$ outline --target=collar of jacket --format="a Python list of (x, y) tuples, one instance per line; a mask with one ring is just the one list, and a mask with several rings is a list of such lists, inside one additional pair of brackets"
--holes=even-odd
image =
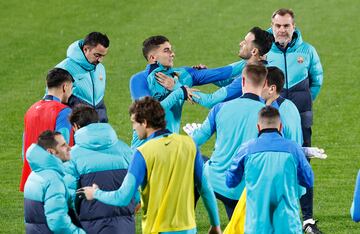
[(96, 65), (89, 63), (82, 49), (83, 47), (83, 40), (79, 40), (74, 42), (68, 47), (67, 53), (67, 57), (69, 58), (78, 64), (84, 69), (88, 71), (91, 71), (95, 69), (96, 67)]
[(64, 168), (63, 163), (59, 158), (54, 155), (51, 154), (37, 144), (32, 144), (28, 149), (26, 155), (26, 157), (32, 170), (33, 171), (37, 172), (45, 170), (54, 170), (61, 174), (63, 177), (64, 175)]
[(273, 128), (264, 128), (266, 129), (262, 129), (258, 134), (258, 137), (265, 133), (272, 133), (272, 135), (277, 135), (277, 134), (281, 136), (283, 135), (277, 130), (279, 129)]
[(109, 148), (116, 144), (118, 142), (118, 138), (116, 133), (113, 128), (109, 124), (105, 123), (93, 123), (83, 127), (76, 131), (74, 136), (75, 140), (75, 145), (89, 149), (94, 150), (101, 150)]

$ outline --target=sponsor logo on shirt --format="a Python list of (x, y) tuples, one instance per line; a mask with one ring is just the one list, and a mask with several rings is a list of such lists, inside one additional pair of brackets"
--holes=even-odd
[(304, 62), (304, 58), (300, 56), (297, 58), (297, 62), (300, 64), (302, 64)]

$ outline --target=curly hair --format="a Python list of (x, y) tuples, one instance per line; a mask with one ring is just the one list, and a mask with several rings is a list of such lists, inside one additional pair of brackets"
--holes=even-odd
[(129, 109), (129, 113), (130, 115), (134, 115), (135, 121), (139, 123), (144, 123), (146, 119), (146, 121), (149, 128), (150, 127), (156, 129), (164, 129), (166, 126), (165, 116), (165, 112), (160, 103), (151, 97), (144, 97), (143, 99), (137, 100), (133, 103), (132, 104)]

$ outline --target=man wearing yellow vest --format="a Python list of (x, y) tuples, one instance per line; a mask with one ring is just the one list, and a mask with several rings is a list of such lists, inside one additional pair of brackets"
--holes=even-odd
[(144, 234), (156, 233), (167, 234), (193, 234), (197, 232), (195, 220), (194, 201), (194, 186), (196, 186), (202, 198), (208, 213), (211, 225), (208, 233), (212, 234), (221, 233), (220, 224), (215, 196), (203, 172), (203, 161), (200, 152), (190, 137), (172, 133), (165, 129), (165, 113), (159, 102), (149, 97), (134, 101), (129, 110), (133, 127), (140, 139), (147, 139), (146, 143), (137, 148), (129, 167), (128, 172), (121, 187), (115, 191), (101, 191), (95, 183), (92, 187), (83, 187), (78, 193), (85, 196), (88, 200), (96, 199), (106, 204), (118, 206), (127, 206), (139, 186), (141, 186), (141, 203), (143, 211), (142, 230)]

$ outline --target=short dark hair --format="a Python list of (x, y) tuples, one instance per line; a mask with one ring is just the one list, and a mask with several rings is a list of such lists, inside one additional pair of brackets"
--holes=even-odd
[(253, 34), (255, 37), (254, 41), (252, 42), (259, 51), (260, 56), (262, 56), (266, 54), (270, 51), (273, 41), (274, 43), (274, 38), (272, 34), (258, 27), (253, 27), (249, 32)]
[(148, 55), (150, 51), (156, 48), (159, 48), (160, 45), (166, 43), (164, 42), (169, 42), (169, 39), (164, 36), (160, 35), (155, 35), (157, 36), (152, 36), (148, 38), (143, 41), (143, 45), (142, 49), (143, 55), (146, 60), (148, 60)]
[(110, 43), (109, 39), (106, 34), (103, 34), (99, 32), (91, 32), (85, 37), (84, 41), (84, 45), (88, 45), (92, 47), (96, 47), (99, 44), (101, 44), (103, 47), (108, 48)]
[(253, 85), (257, 87), (263, 85), (267, 75), (267, 71), (266, 67), (262, 64), (247, 64), (244, 69), (242, 73), (246, 74), (246, 80), (249, 80)]
[(279, 122), (280, 120), (280, 115), (279, 111), (275, 108), (271, 106), (264, 106), (259, 112), (259, 122), (261, 122), (267, 125), (273, 125)]
[(94, 108), (90, 106), (83, 104), (77, 104), (72, 110), (72, 112), (69, 118), (69, 120), (71, 124), (72, 125), (76, 124), (81, 128), (93, 123), (97, 123), (99, 122), (99, 118), (98, 114)]
[(279, 94), (283, 88), (285, 80), (284, 78), (284, 74), (280, 68), (273, 66), (269, 66), (271, 67), (267, 67), (268, 73), (266, 78), (268, 86), (275, 85), (276, 87), (276, 93), (278, 93)]
[(131, 115), (133, 114), (135, 118), (135, 121), (139, 123), (144, 123), (146, 119), (146, 121), (149, 128), (150, 127), (156, 129), (164, 129), (166, 126), (165, 116), (165, 112), (160, 103), (156, 100), (151, 97), (147, 96), (139, 100), (137, 100), (133, 103), (131, 105), (129, 109), (129, 114)]
[(55, 136), (60, 135), (61, 135), (61, 133), (56, 131), (47, 130), (43, 132), (39, 135), (37, 142), (37, 146), (38, 145), (44, 149), (46, 150), (50, 148), (53, 149), (55, 149), (58, 144), (57, 139), (56, 141)]
[(63, 83), (68, 82), (73, 82), (73, 78), (70, 73), (66, 70), (61, 68), (52, 68), (48, 73), (46, 79), (47, 88), (49, 89), (53, 88), (57, 88), (61, 86)]
[(276, 15), (285, 16), (287, 14), (288, 14), (293, 18), (291, 19), (295, 20), (295, 14), (293, 10), (291, 9), (283, 8), (281, 8), (277, 10), (272, 14), (272, 20)]

